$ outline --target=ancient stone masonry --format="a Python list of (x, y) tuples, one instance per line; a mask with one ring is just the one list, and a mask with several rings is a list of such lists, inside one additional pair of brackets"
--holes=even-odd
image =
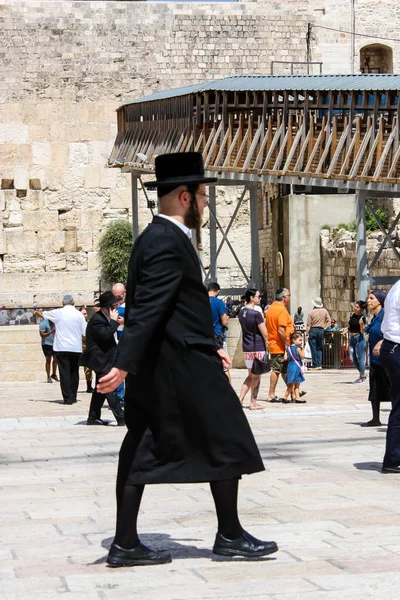
[[(355, 233), (341, 229), (333, 234), (327, 229), (323, 229), (321, 233), (321, 294), (326, 307), (339, 324), (345, 326), (348, 320), (351, 309), (351, 304), (357, 300), (357, 266)], [(391, 248), (387, 246), (383, 251), (374, 268), (374, 276), (395, 276), (400, 277), (400, 265)], [(383, 240), (383, 233), (370, 233), (367, 240), (367, 255), (369, 264)], [(393, 239), (396, 246), (400, 248), (400, 242), (397, 235)]]
[[(130, 219), (131, 196), (129, 176), (105, 166), (116, 134), (116, 108), (124, 103), (154, 91), (237, 74), (269, 74), (272, 61), (287, 61), (276, 66), (276, 73), (290, 73), (290, 61), (304, 61), (308, 56), (323, 63), (324, 73), (351, 72), (352, 60), (359, 71), (359, 53), (363, 46), (381, 42), (374, 38), (356, 38), (355, 56), (351, 56), (351, 36), (317, 27), (350, 30), (350, 2), (327, 0), (278, 4), (267, 2), (211, 3), (83, 2), (66, 1), (0, 0), (0, 50), (1, 56), (0, 117), (0, 306), (58, 305), (62, 292), (75, 292), (79, 303), (91, 303), (99, 290), (99, 277), (96, 257), (98, 239), (107, 222), (117, 218)], [(361, 33), (395, 38), (400, 7), (392, 0), (381, 6), (379, 12), (368, 0), (361, 0), (357, 5), (357, 29)], [(260, 268), (262, 279), (273, 262), (269, 230), (266, 223), (265, 194), (260, 192), (260, 245)], [(245, 264), (249, 257), (249, 241), (242, 236), (248, 229), (248, 206), (244, 204), (231, 238)], [(220, 259), (218, 276), (228, 285), (245, 284), (229, 253), (224, 251)], [(223, 222), (227, 218), (238, 191), (222, 189), (217, 200)], [(140, 192), (140, 224), (142, 229), (152, 218), (144, 197)], [(400, 45), (390, 41), (394, 71), (399, 67)], [(309, 22), (313, 28), (313, 36), (306, 41)], [(295, 72), (306, 73), (305, 66), (296, 65)]]

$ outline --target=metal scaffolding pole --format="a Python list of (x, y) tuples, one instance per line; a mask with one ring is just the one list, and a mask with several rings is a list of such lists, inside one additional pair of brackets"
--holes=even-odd
[(136, 174), (132, 171), (131, 180), (131, 187), (132, 209), (132, 219), (133, 239), (133, 243), (139, 235), (139, 225), (138, 202), (138, 178)]
[(357, 252), (357, 277), (358, 293), (357, 298), (361, 300), (366, 300), (368, 295), (368, 288), (370, 283), (367, 262), (366, 231), (366, 221), (365, 204), (368, 196), (368, 192), (357, 190), (356, 195), (356, 226), (357, 230), (356, 234)]
[(209, 224), (210, 232), (210, 261), (209, 280), (215, 282), (217, 281), (217, 224), (215, 216), (216, 216), (216, 186), (209, 186), (209, 216), (210, 220)]
[(258, 209), (257, 186), (254, 185), (249, 187), (250, 195), (250, 218), (251, 240), (251, 276), (252, 284), (256, 289), (260, 289), (260, 268), (259, 245), (258, 216)]

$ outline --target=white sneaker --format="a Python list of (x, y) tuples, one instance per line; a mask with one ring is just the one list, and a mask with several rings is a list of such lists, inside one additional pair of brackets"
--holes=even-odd
[(366, 378), (358, 378), (357, 380), (352, 383), (356, 384), (362, 384), (366, 382)]

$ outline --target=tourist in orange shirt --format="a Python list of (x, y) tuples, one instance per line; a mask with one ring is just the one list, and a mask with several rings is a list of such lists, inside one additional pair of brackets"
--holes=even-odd
[(267, 400), (270, 402), (282, 402), (282, 398), (278, 398), (275, 392), (280, 373), (284, 381), (286, 381), (286, 377), (287, 361), (284, 361), (285, 348), (290, 344), (290, 336), (294, 331), (294, 327), (292, 319), (287, 309), (290, 299), (290, 291), (285, 288), (281, 288), (276, 291), (276, 299), (267, 310), (265, 314), (268, 337), (268, 348), (270, 355), (271, 374), (269, 391)]

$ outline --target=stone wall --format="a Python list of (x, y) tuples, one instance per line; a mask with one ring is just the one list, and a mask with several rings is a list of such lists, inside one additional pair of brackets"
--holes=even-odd
[(0, 379), (2, 382), (23, 381), (46, 381), (45, 364), (45, 360), (41, 348), (41, 339), (39, 333), (39, 327), (36, 325), (20, 325), (18, 326), (8, 326), (0, 327), (0, 355), (7, 358), (0, 361)]
[[(357, 295), (357, 266), (355, 234), (345, 230), (340, 230), (332, 234), (328, 229), (323, 229), (321, 233), (321, 295), (328, 310), (341, 326), (345, 326), (348, 320), (351, 309), (351, 304), (358, 300)], [(400, 265), (391, 248), (386, 248), (382, 253), (375, 266), (373, 272), (373, 276), (393, 276), (400, 277)], [(368, 236), (367, 243), (367, 259), (369, 265), (383, 238), (383, 233), (373, 233)], [(394, 239), (396, 246), (400, 246), (399, 239)], [(390, 290), (390, 286), (378, 286), (384, 289)]]
[[(70, 291), (80, 295), (82, 301), (91, 302), (99, 287), (96, 253), (98, 236), (110, 219), (130, 217), (130, 177), (105, 166), (116, 132), (116, 108), (125, 102), (156, 90), (237, 74), (268, 74), (273, 60), (305, 60), (307, 55), (306, 35), (309, 22), (314, 26), (310, 49), (313, 60), (322, 60), (326, 73), (351, 72), (351, 43), (349, 34), (319, 28), (326, 27), (350, 30), (350, 2), (328, 0), (303, 2), (297, 0), (281, 5), (271, 2), (212, 3), (74, 2), (0, 0), (2, 61), (0, 91), (0, 271), (0, 305), (19, 306), (33, 301), (50, 306), (59, 303), (60, 292)], [(379, 12), (366, 0), (357, 3), (357, 31), (394, 38), (400, 8), (393, 0), (381, 5)], [(249, 260), (248, 208), (245, 204), (230, 237), (245, 263)], [(229, 252), (223, 251), (218, 275), (226, 285), (236, 285), (241, 276)], [(262, 228), (260, 236), (262, 246), (260, 270), (264, 276), (274, 262), (271, 250), (267, 250), (271, 233)], [(237, 192), (221, 192), (217, 201), (224, 219), (228, 218)], [(141, 229), (151, 219), (142, 193), (139, 198)], [(388, 42), (393, 48), (394, 69), (399, 69), (400, 44)], [(357, 38), (356, 54), (363, 45), (380, 41), (373, 38)], [(288, 67), (276, 64), (276, 73), (288, 73)], [(301, 65), (294, 72), (305, 72)]]

